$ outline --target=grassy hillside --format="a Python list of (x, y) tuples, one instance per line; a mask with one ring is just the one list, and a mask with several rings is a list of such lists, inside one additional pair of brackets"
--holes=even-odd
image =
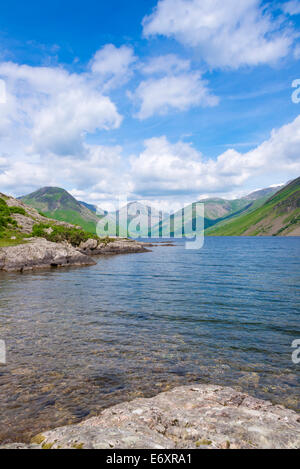
[(72, 224), (81, 226), (85, 230), (94, 234), (96, 233), (96, 225), (99, 220), (96, 213), (76, 200), (73, 196), (63, 189), (54, 187), (46, 187), (21, 198), (24, 203), (34, 208), (43, 213), (46, 217), (55, 219), (61, 221), (65, 221)]
[[(205, 207), (205, 212), (204, 225), (207, 234), (218, 235), (231, 235), (231, 233), (243, 234), (247, 227), (240, 223), (241, 216), (250, 215), (263, 205), (279, 188), (266, 188), (252, 193), (245, 197), (233, 200), (228, 200), (217, 198), (206, 199), (198, 201), (204, 203)], [(23, 202), (43, 213), (46, 217), (80, 226), (86, 231), (96, 234), (96, 226), (100, 218), (95, 212), (95, 207), (91, 205), (78, 201), (64, 189), (53, 187), (46, 187), (21, 198)], [(162, 222), (162, 229), (160, 226), (158, 212), (152, 210), (151, 216), (152, 230), (152, 236), (159, 236), (160, 230), (164, 233), (169, 232), (170, 226), (170, 218), (166, 217)], [(146, 231), (141, 230), (140, 235), (147, 236), (148, 230), (148, 209), (135, 201), (135, 203), (130, 204), (140, 212), (142, 220), (142, 226), (144, 226)], [(182, 232), (182, 219), (180, 210), (174, 215), (174, 236), (180, 236)], [(185, 234), (190, 235), (191, 227), (191, 223), (187, 222), (185, 225)], [(192, 205), (185, 208), (186, 220), (188, 219), (188, 214), (192, 212)], [(124, 220), (124, 209), (118, 214), (120, 219)], [(107, 235), (114, 235), (116, 232), (107, 232)]]
[(9, 245), (13, 245), (18, 244), (23, 241), (23, 236), (18, 230), (18, 225), (15, 219), (13, 218), (14, 214), (18, 214), (26, 216), (26, 211), (22, 208), (15, 206), (8, 206), (6, 202), (7, 198), (4, 194), (0, 194), (0, 247), (5, 247)]
[(30, 237), (41, 237), (53, 242), (61, 242), (66, 241), (76, 247), (91, 238), (96, 239), (100, 242), (105, 244), (112, 241), (109, 237), (102, 238), (67, 223), (62, 223), (53, 219), (47, 218), (42, 215), (34, 208), (26, 205), (21, 201), (0, 193), (0, 248), (25, 243)]
[(235, 236), (246, 235), (253, 236), (274, 235), (272, 236), (298, 234), (300, 223), (300, 178), (297, 178), (268, 199), (262, 206), (254, 209), (247, 213), (234, 218), (226, 223), (222, 223), (206, 231), (206, 235), (223, 236)]
[[(205, 208), (204, 225), (205, 229), (208, 230), (215, 225), (226, 224), (230, 220), (243, 214), (251, 211), (264, 204), (267, 199), (279, 189), (274, 188), (268, 188), (256, 191), (244, 197), (236, 199), (229, 200), (218, 198), (201, 199), (197, 203), (203, 203)], [(174, 214), (175, 221), (174, 226), (174, 236), (182, 234), (182, 225), (181, 210)], [(192, 205), (185, 207), (185, 212), (187, 219), (192, 216)], [(167, 230), (170, 224), (169, 218), (162, 221), (162, 231)], [(190, 235), (191, 223), (187, 222), (185, 225), (184, 230), (186, 235)], [(153, 230), (155, 234), (158, 234), (159, 228), (157, 225)], [(200, 226), (198, 218), (197, 220), (197, 226)]]
[(222, 219), (218, 219), (211, 223), (205, 225), (206, 230), (206, 234), (210, 234), (212, 232), (218, 227), (226, 226), (230, 223), (244, 215), (251, 213), (260, 207), (264, 205), (265, 202), (269, 199), (271, 195), (275, 194), (278, 191), (274, 190), (266, 193), (263, 190), (258, 192), (263, 195), (257, 199), (251, 199), (247, 198), (252, 196), (250, 195), (244, 198), (248, 200), (247, 205), (242, 209), (236, 212), (234, 212), (227, 216)]

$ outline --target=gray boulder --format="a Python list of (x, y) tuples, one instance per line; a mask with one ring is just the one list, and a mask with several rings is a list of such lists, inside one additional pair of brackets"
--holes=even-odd
[(31, 238), (26, 243), (15, 246), (11, 246), (0, 249), (0, 270), (9, 271), (19, 271), (19, 272), (50, 267), (57, 267), (89, 265), (95, 264), (95, 261), (88, 256), (80, 252), (66, 243), (56, 243), (50, 242), (42, 238)]
[(84, 251), (88, 250), (92, 250), (96, 249), (98, 245), (98, 241), (95, 239), (89, 239), (86, 241), (81, 243), (79, 247), (79, 249)]
[(98, 245), (98, 247), (94, 254), (112, 254), (133, 253), (137, 253), (148, 252), (149, 250), (145, 247), (144, 243), (135, 240), (125, 239), (115, 239), (114, 241), (107, 244), (103, 243)]

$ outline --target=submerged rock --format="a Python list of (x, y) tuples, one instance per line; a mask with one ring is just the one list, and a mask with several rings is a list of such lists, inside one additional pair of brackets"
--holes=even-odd
[(19, 271), (19, 272), (50, 267), (60, 267), (71, 266), (92, 265), (96, 262), (88, 256), (80, 252), (68, 244), (50, 242), (42, 238), (34, 238), (27, 241), (26, 243), (15, 246), (11, 246), (0, 249), (0, 271)]
[(179, 387), (150, 399), (138, 399), (117, 405), (105, 410), (97, 417), (91, 418), (79, 424), (67, 426), (43, 433), (34, 438), (30, 447), (49, 449), (69, 448), (80, 449), (102, 448), (111, 449), (147, 448), (154, 449), (190, 449), (215, 448), (219, 449), (290, 448), (300, 448), (300, 415), (281, 406), (274, 406), (270, 402), (257, 399), (229, 388), (209, 385), (196, 385)]

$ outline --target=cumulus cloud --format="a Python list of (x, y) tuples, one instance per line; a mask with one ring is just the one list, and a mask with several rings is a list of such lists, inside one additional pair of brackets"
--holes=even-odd
[(108, 44), (96, 52), (90, 63), (91, 70), (94, 75), (103, 82), (104, 88), (106, 90), (113, 88), (122, 84), (126, 83), (132, 74), (132, 65), (137, 61), (137, 57), (135, 57), (134, 52), (132, 48), (124, 45), (119, 48), (116, 47), (112, 44)]
[[(134, 116), (142, 120), (150, 117), (155, 114), (164, 115), (173, 110), (185, 111), (194, 106), (201, 106), (205, 107), (218, 105), (219, 99), (211, 93), (207, 86), (207, 82), (203, 80), (200, 72), (191, 70), (191, 61), (183, 59), (173, 54), (168, 54), (150, 58), (147, 62), (140, 64), (140, 70), (147, 78), (141, 82), (134, 92), (129, 92), (128, 95), (140, 109)], [(149, 74), (152, 78), (148, 78)]]
[(50, 151), (57, 154), (62, 154), (82, 155), (83, 145), (83, 136), (87, 133), (93, 133), (98, 129), (103, 129), (107, 130), (119, 127), (122, 119), (118, 114), (115, 106), (108, 97), (100, 95), (95, 91), (82, 87), (77, 89), (72, 89), (56, 96), (48, 106), (37, 112), (34, 118), (33, 143), (35, 151), (43, 152)]
[[(300, 116), (291, 123), (272, 133), (269, 139), (253, 150), (243, 154), (231, 148), (216, 159), (207, 159), (190, 144), (184, 142), (170, 143), (166, 137), (153, 138), (145, 141), (145, 150), (127, 160), (120, 146), (88, 145), (87, 134), (119, 128), (122, 118), (107, 91), (129, 79), (135, 60), (133, 50), (126, 46), (119, 48), (109, 45), (99, 50), (83, 73), (71, 73), (63, 67), (37, 67), (0, 61), (0, 78), (6, 82), (5, 100), (0, 106), (0, 191), (21, 195), (45, 185), (61, 186), (71, 190), (83, 200), (101, 205), (116, 198), (118, 194), (127, 194), (132, 198), (146, 197), (160, 201), (171, 199), (181, 204), (181, 197), (188, 197), (190, 202), (201, 194), (225, 194), (241, 188), (252, 178), (263, 176), (272, 183), (277, 174), (282, 179), (291, 179), (299, 174)], [(150, 59), (141, 64), (139, 70), (143, 77), (142, 81), (131, 96), (138, 106), (137, 118), (145, 119), (156, 114), (164, 114), (173, 110), (184, 111), (194, 106), (214, 106), (219, 100), (209, 90), (199, 71), (193, 70), (190, 61), (169, 54)]]
[(122, 119), (114, 103), (98, 89), (97, 84), (85, 74), (71, 74), (62, 68), (42, 67), (34, 67), (9, 63), (0, 63), (0, 76), (6, 83), (6, 103), (0, 106), (0, 134), (11, 135), (16, 139), (22, 132), (22, 142), (28, 144), (28, 151), (44, 153), (48, 152), (62, 155), (73, 154), (81, 154), (85, 135), (100, 130), (113, 129), (119, 127)]
[(147, 75), (162, 74), (175, 74), (179, 72), (183, 72), (190, 69), (190, 61), (180, 58), (174, 54), (169, 54), (153, 57), (146, 62), (141, 68), (143, 73)]
[(0, 106), (0, 186), (2, 191), (19, 195), (26, 193), (45, 185), (56, 185), (68, 188), (72, 187), (85, 190), (102, 186), (100, 192), (111, 192), (121, 187), (119, 170), (124, 172), (120, 147), (109, 147), (87, 144), (87, 134), (119, 128), (122, 118), (111, 98), (104, 93), (102, 80), (89, 68), (81, 73), (71, 73), (62, 67), (37, 67), (7, 62), (0, 62), (0, 79), (5, 81), (6, 99)]
[(122, 153), (122, 148), (118, 146), (84, 145), (84, 158), (74, 158), (70, 155), (62, 158), (55, 154), (51, 154), (51, 160), (40, 156), (24, 155), (20, 158), (0, 158), (0, 183), (1, 191), (18, 195), (23, 195), (43, 186), (58, 186), (73, 189), (74, 194), (80, 194), (81, 199), (96, 202), (106, 199), (114, 199), (120, 193), (128, 193), (131, 189), (131, 183), (126, 174), (126, 167)]
[(5, 159), (3, 155), (2, 158), (0, 155), (0, 169), (2, 169), (3, 170), (6, 166), (8, 162), (6, 158)]
[(295, 46), (294, 53), (294, 57), (297, 61), (298, 60), (300, 59), (300, 44), (298, 44)]
[(62, 157), (52, 154), (50, 160), (39, 155), (17, 155), (13, 158), (7, 155), (0, 156), (0, 191), (21, 195), (46, 185), (61, 186), (71, 190), (81, 200), (96, 204), (103, 208), (111, 209), (118, 195), (126, 195), (131, 199), (141, 199), (146, 200), (165, 210), (177, 208), (205, 196), (216, 196), (229, 197), (233, 194), (240, 193), (253, 188), (253, 182), (262, 181), (265, 186), (295, 178), (300, 174), (300, 115), (294, 121), (272, 132), (267, 140), (252, 150), (245, 153), (230, 149), (213, 159), (207, 158), (190, 144), (185, 142), (172, 143), (164, 136), (146, 140), (144, 149), (139, 155), (132, 155), (129, 162), (124, 157), (122, 147), (118, 146), (84, 145), (84, 158), (75, 158), (69, 155)]
[(273, 63), (286, 56), (293, 41), (293, 32), (282, 25), (279, 19), (274, 20), (262, 5), (260, 0), (212, 0), (160, 0), (152, 14), (143, 19), (143, 31), (145, 36), (162, 35), (174, 38), (185, 45), (196, 47), (200, 57), (211, 67), (224, 67), (237, 68), (244, 65), (256, 65)]
[(0, 104), (5, 104), (6, 102), (6, 85), (4, 81), (2, 80), (0, 80)]
[(174, 76), (170, 75), (160, 78), (152, 78), (142, 81), (134, 93), (130, 95), (133, 100), (140, 105), (140, 109), (136, 116), (140, 119), (145, 119), (157, 114), (164, 115), (173, 110), (185, 111), (194, 106), (201, 106), (205, 107), (217, 105), (219, 101), (217, 97), (210, 93), (206, 81), (202, 80), (200, 72), (190, 72), (188, 73), (183, 73)]
[(283, 11), (287, 14), (291, 15), (291, 16), (300, 14), (300, 1), (298, 0), (293, 0), (283, 3), (281, 7)]
[(215, 160), (211, 159), (205, 159), (201, 153), (196, 150), (189, 144), (184, 142), (170, 143), (165, 136), (150, 139), (145, 142), (145, 150), (138, 156), (132, 158), (132, 176), (134, 183), (134, 191), (146, 197), (163, 195), (214, 194), (220, 193), (225, 194), (241, 188), (252, 178), (263, 176), (272, 183), (277, 177), (289, 179), (299, 176), (300, 170), (300, 158), (299, 154), (300, 142), (300, 115), (293, 122), (277, 130), (272, 131), (270, 138), (254, 149), (243, 154), (233, 149), (229, 149)]

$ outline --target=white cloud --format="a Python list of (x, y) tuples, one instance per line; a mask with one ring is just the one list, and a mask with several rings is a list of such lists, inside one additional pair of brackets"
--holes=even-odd
[(9, 63), (0, 63), (0, 76), (6, 83), (6, 103), (0, 106), (0, 133), (10, 137), (15, 140), (20, 138), (30, 152), (48, 153), (47, 152), (63, 155), (70, 154), (81, 154), (86, 133), (92, 133), (98, 130), (107, 130), (119, 127), (122, 119), (114, 103), (99, 91), (96, 83), (86, 74), (71, 74), (62, 68), (44, 67), (34, 67)]
[(257, 186), (264, 187), (297, 177), (300, 173), (300, 115), (292, 122), (271, 133), (270, 138), (249, 152), (243, 154), (231, 148), (214, 159), (207, 159), (190, 144), (184, 142), (170, 143), (166, 137), (153, 138), (145, 141), (145, 149), (139, 154), (131, 157), (130, 161), (124, 158), (121, 146), (84, 145), (84, 158), (75, 158), (69, 155), (62, 158), (54, 154), (44, 157), (37, 155), (21, 155), (17, 153), (13, 156), (0, 155), (0, 191), (17, 195), (28, 193), (42, 186), (49, 185), (65, 187), (82, 200), (107, 208), (112, 206), (118, 195), (128, 195), (130, 199), (145, 199), (154, 203), (157, 208), (176, 208), (205, 196), (215, 196), (230, 197), (237, 194), (249, 192)]
[(6, 82), (6, 102), (0, 104), (0, 186), (2, 191), (19, 195), (26, 193), (45, 185), (54, 185), (86, 191), (100, 187), (99, 192), (111, 192), (123, 189), (118, 168), (124, 173), (120, 147), (109, 147), (87, 144), (87, 134), (113, 129), (120, 126), (122, 117), (109, 97), (103, 94), (103, 83), (89, 68), (87, 72), (77, 73), (70, 73), (62, 67), (36, 67), (7, 62), (0, 62), (0, 78)]
[(196, 47), (200, 57), (211, 67), (224, 67), (237, 68), (244, 65), (254, 65), (274, 63), (287, 55), (293, 40), (293, 33), (288, 29), (284, 29), (279, 19), (275, 20), (262, 8), (260, 0), (207, 0), (160, 0), (154, 12), (143, 20), (144, 34), (147, 38), (153, 35), (162, 35), (173, 38), (186, 45)]
[(210, 93), (206, 85), (206, 82), (201, 79), (201, 74), (197, 72), (181, 73), (175, 76), (167, 76), (157, 79), (152, 78), (141, 82), (133, 94), (129, 95), (140, 105), (140, 109), (136, 116), (140, 119), (145, 119), (157, 114), (165, 115), (171, 110), (185, 111), (194, 106), (201, 106), (206, 107), (218, 104), (218, 98)]
[(167, 74), (177, 74), (175, 73), (186, 71), (190, 69), (190, 61), (180, 58), (174, 54), (165, 55), (154, 57), (148, 60), (149, 61), (142, 66), (142, 72), (147, 75), (160, 74), (162, 73)]
[(0, 187), (2, 192), (11, 193), (15, 195), (23, 195), (43, 186), (58, 186), (66, 188), (73, 188), (72, 193), (80, 195), (80, 199), (95, 202), (105, 199), (114, 199), (118, 193), (128, 193), (131, 189), (131, 182), (126, 174), (126, 167), (122, 153), (122, 148), (118, 146), (112, 147), (97, 145), (84, 145), (84, 158), (75, 158), (69, 155), (62, 158), (57, 155), (53, 154), (47, 158), (29, 155), (22, 155), (16, 158), (0, 158)]
[(8, 161), (4, 156), (0, 156), (0, 169), (2, 169), (3, 170), (6, 166), (8, 162)]
[[(103, 87), (116, 85), (127, 79), (133, 59), (133, 51), (112, 48), (120, 60), (111, 65), (103, 48), (84, 73), (71, 73), (62, 67), (36, 67), (0, 61), (0, 77), (6, 82), (6, 101), (0, 105), (0, 191), (21, 195), (45, 185), (62, 186), (80, 195), (80, 199), (99, 204), (113, 201), (118, 194), (128, 194), (132, 197), (147, 197), (168, 205), (167, 199), (179, 203), (186, 197), (190, 202), (200, 194), (228, 194), (245, 187), (252, 178), (263, 178), (267, 184), (276, 182), (278, 178), (288, 180), (299, 174), (300, 116), (293, 122), (272, 133), (269, 139), (250, 152), (242, 154), (232, 148), (215, 159), (207, 159), (190, 144), (181, 142), (171, 144), (165, 136), (145, 141), (145, 150), (128, 162), (120, 146), (88, 145), (86, 135), (94, 132), (117, 128), (123, 120), (112, 100), (104, 94)], [(190, 62), (170, 54), (152, 59), (141, 65), (140, 71), (146, 75), (131, 97), (139, 104), (138, 118), (144, 119), (155, 114), (163, 114), (173, 110), (185, 111), (193, 106), (214, 106), (219, 100), (210, 93), (199, 72), (192, 70)], [(113, 85), (111, 79), (116, 80)]]
[(194, 106), (215, 106), (219, 101), (217, 97), (213, 95), (207, 87), (207, 82), (203, 80), (200, 72), (191, 70), (191, 61), (180, 58), (174, 54), (169, 54), (150, 58), (147, 62), (140, 65), (140, 71), (145, 75), (153, 75), (140, 83), (136, 90), (128, 95), (140, 108), (135, 117), (141, 119), (145, 119), (157, 114), (163, 115), (173, 110), (185, 111)]
[(120, 125), (122, 119), (118, 114), (115, 106), (108, 97), (103, 96), (95, 91), (85, 87), (81, 87), (76, 89), (72, 89), (56, 96), (48, 106), (37, 112), (34, 118), (34, 126), (33, 135), (34, 151), (43, 152), (49, 151), (58, 154), (70, 154), (74, 155), (82, 154), (83, 138), (85, 133), (93, 133), (98, 129), (104, 129), (106, 130), (116, 128)]
[(0, 79), (0, 104), (5, 104), (6, 102), (6, 85), (4, 81)]
[(105, 90), (124, 84), (131, 77), (132, 73), (131, 67), (135, 63), (137, 59), (134, 55), (134, 52), (132, 48), (127, 46), (116, 47), (112, 44), (107, 44), (101, 49), (97, 51), (90, 63), (90, 66), (93, 74), (103, 81)]
[(254, 149), (244, 154), (231, 149), (222, 154), (215, 160), (205, 158), (189, 144), (182, 142), (172, 144), (164, 137), (150, 139), (145, 142), (145, 150), (138, 156), (132, 158), (132, 177), (134, 184), (134, 192), (146, 197), (170, 196), (175, 197), (200, 194), (229, 194), (238, 189), (245, 188), (250, 181), (256, 178), (264, 178), (266, 185), (273, 184), (276, 179), (291, 179), (300, 175), (300, 115), (292, 123), (288, 124), (277, 130), (272, 131), (270, 138)]
[(291, 16), (300, 14), (300, 1), (298, 0), (293, 0), (291, 1), (290, 1), (283, 3), (281, 7), (283, 11), (287, 14), (291, 15)]
[(294, 49), (294, 57), (297, 61), (298, 60), (300, 59), (300, 44), (297, 44)]

